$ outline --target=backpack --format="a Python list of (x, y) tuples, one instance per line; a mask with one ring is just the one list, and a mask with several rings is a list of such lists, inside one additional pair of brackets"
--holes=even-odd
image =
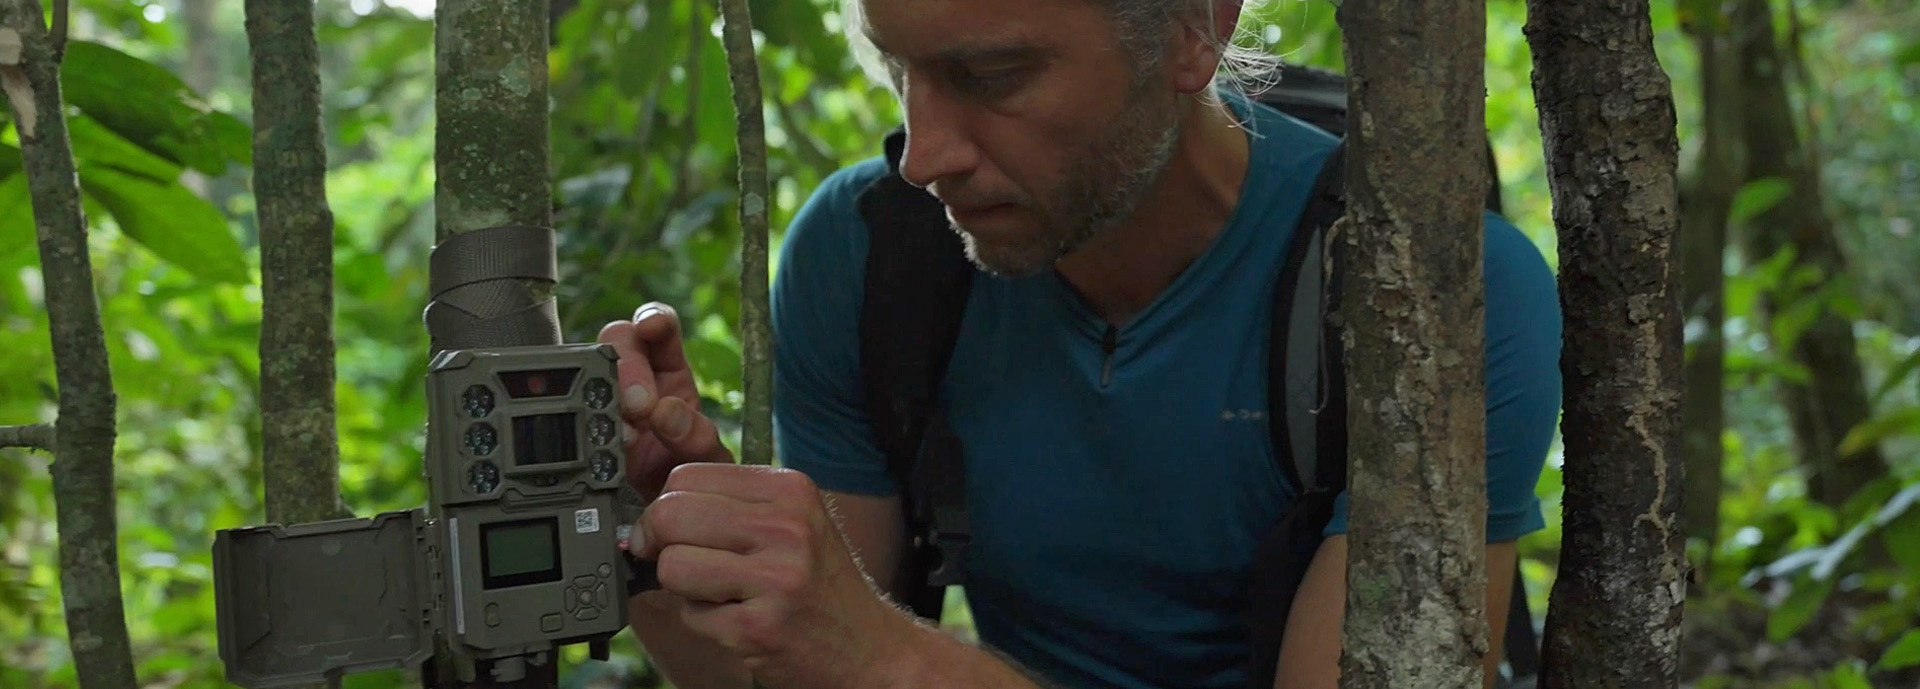
[[(882, 143), (890, 170), (858, 194), (858, 211), (871, 230), (858, 335), (863, 388), (872, 436), (902, 497), (909, 544), (896, 577), (899, 601), (925, 620), (940, 619), (948, 587), (964, 584), (963, 553), (969, 542), (962, 447), (938, 402), (938, 390), (953, 351), (975, 271), (935, 197), (903, 180), (897, 172), (905, 143), (904, 130), (895, 128)], [(1337, 327), (1326, 318), (1337, 307), (1339, 291), (1338, 245), (1324, 241), (1329, 228), (1343, 214), (1347, 85), (1343, 74), (1288, 64), (1284, 81), (1252, 98), (1342, 138), (1323, 166), (1290, 242), (1273, 298), (1269, 375), (1269, 430), (1277, 462), (1297, 497), (1264, 538), (1255, 556), (1247, 618), (1252, 636), (1248, 688), (1270, 689), (1288, 612), (1346, 480), (1346, 414), (1341, 341)], [(1528, 683), (1537, 671), (1539, 653), (1524, 587), (1516, 568), (1505, 647), (1514, 679)], [(1501, 212), (1497, 171), (1489, 154), (1487, 209)]]

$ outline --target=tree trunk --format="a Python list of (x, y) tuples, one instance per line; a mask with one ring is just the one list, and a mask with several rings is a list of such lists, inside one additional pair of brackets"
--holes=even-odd
[(326, 155), (320, 112), (320, 89), (313, 7), (310, 3), (279, 0), (246, 0), (246, 29), (253, 61), (254, 153), (254, 191), (257, 201), (261, 246), (262, 310), (260, 398), (266, 513), (270, 523), (291, 524), (351, 516), (339, 496), (339, 453), (336, 424), (333, 319), (333, 219), (325, 194)]
[(1490, 646), (1485, 614), (1485, 468), (1483, 206), (1487, 186), (1484, 111), (1485, 3), (1374, 0), (1343, 3), (1337, 11), (1351, 73), (1347, 215), (1335, 226), (1347, 265), (1339, 320), (1345, 337), (1350, 428), (1350, 551), (1341, 683), (1344, 688), (1405, 687), (1478, 689), (1484, 681), (1482, 658)]
[(745, 409), (742, 432), (742, 463), (763, 465), (773, 463), (772, 416), (772, 341), (769, 302), (768, 210), (770, 201), (763, 103), (756, 56), (752, 38), (752, 22), (748, 0), (719, 0), (723, 23), (723, 43), (727, 56), (736, 118), (740, 192), (739, 219), (742, 230), (741, 332), (742, 336)]
[[(1697, 166), (1683, 199), (1682, 226), (1678, 242), (1682, 263), (1682, 300), (1684, 316), (1698, 325), (1699, 332), (1686, 363), (1683, 409), (1686, 486), (1684, 505), (1687, 535), (1710, 546), (1718, 542), (1720, 502), (1722, 487), (1725, 367), (1725, 297), (1724, 260), (1731, 203), (1744, 182), (1744, 154), (1740, 106), (1738, 44), (1731, 31), (1717, 24), (1725, 18), (1716, 14), (1688, 27), (1696, 42), (1701, 67), (1702, 97), (1702, 142)], [(1705, 557), (1699, 564), (1704, 568), (1711, 560)]]
[(1530, 0), (1526, 33), (1535, 58), (1534, 79), (1560, 249), (1560, 282), (1565, 322), (1562, 371), (1566, 381), (1563, 429), (1565, 447), (1562, 557), (1547, 616), (1541, 686), (1549, 688), (1675, 687), (1687, 568), (1679, 511), (1684, 490), (1680, 409), (1683, 380), (1683, 326), (1673, 250), (1678, 224), (1676, 117), (1668, 79), (1655, 58), (1647, 0)]
[[(1786, 62), (1776, 40), (1769, 3), (1741, 2), (1733, 15), (1742, 37), (1740, 58), (1748, 179), (1782, 178), (1790, 182), (1791, 194), (1753, 221), (1747, 240), (1752, 260), (1765, 260), (1786, 247), (1795, 251), (1795, 267), (1817, 269), (1822, 283), (1841, 282), (1840, 291), (1846, 294), (1847, 265), (1824, 207), (1818, 169), (1804, 147), (1786, 89)], [(1846, 457), (1838, 455), (1841, 441), (1852, 428), (1869, 419), (1872, 413), (1850, 320), (1824, 307), (1792, 344), (1792, 358), (1810, 373), (1808, 385), (1783, 381), (1782, 392), (1804, 465), (1810, 470), (1808, 493), (1827, 506), (1840, 507), (1868, 483), (1886, 474), (1887, 465), (1877, 444)], [(1782, 295), (1769, 295), (1763, 302), (1776, 318), (1791, 305)]]
[(134, 689), (136, 682), (120, 584), (113, 457), (116, 440), (116, 399), (91, 266), (86, 223), (64, 113), (60, 74), (66, 16), (64, 2), (56, 8), (54, 32), (48, 32), (39, 0), (0, 0), (0, 85), (19, 138), (35, 224), (58, 390), (51, 470), (59, 538), (60, 585), (69, 642), (81, 689)]
[[(552, 229), (549, 157), (548, 48), (550, 20), (549, 1), (441, 0), (435, 9), (436, 235), (440, 243), (464, 233), (509, 226)], [(559, 344), (561, 339), (551, 279), (489, 276), (435, 297), (436, 305), (457, 308), (473, 319), (509, 319), (510, 327), (455, 333), (429, 327), (435, 353), (446, 347), (496, 347)], [(437, 674), (447, 686), (468, 689), (558, 689), (559, 657), (550, 653), (545, 663), (526, 662), (521, 680), (498, 681), (484, 671), (470, 684), (450, 673)], [(532, 247), (492, 246), (489, 251), (524, 251)], [(437, 277), (443, 267), (437, 256), (432, 271)]]

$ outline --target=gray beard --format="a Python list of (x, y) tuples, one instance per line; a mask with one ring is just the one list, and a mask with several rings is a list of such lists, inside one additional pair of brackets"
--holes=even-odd
[(1139, 88), (1129, 95), (1130, 105), (1067, 171), (1066, 178), (1050, 195), (1041, 210), (1044, 222), (1037, 235), (1022, 238), (1017, 244), (982, 245), (962, 227), (956, 226), (970, 261), (983, 271), (996, 276), (1015, 278), (1033, 276), (1051, 268), (1060, 258), (1087, 242), (1114, 229), (1131, 217), (1167, 167), (1181, 135), (1174, 99)]

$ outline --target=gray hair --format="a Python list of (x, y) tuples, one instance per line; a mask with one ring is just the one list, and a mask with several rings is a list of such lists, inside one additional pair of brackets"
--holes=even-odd
[[(1247, 19), (1269, 0), (1224, 0), (1241, 4), (1241, 19), (1231, 36), (1224, 38), (1214, 35), (1216, 12), (1222, 0), (1085, 0), (1107, 8), (1116, 25), (1120, 41), (1137, 70), (1144, 70), (1158, 65), (1177, 26), (1200, 31), (1222, 56), (1213, 85), (1219, 86), (1222, 78), (1229, 80), (1231, 86), (1254, 92), (1263, 90), (1276, 82), (1280, 59), (1262, 47), (1248, 45), (1245, 39), (1252, 39), (1257, 45), (1263, 37), (1247, 28)], [(864, 73), (872, 80), (884, 84), (892, 84), (888, 70), (864, 32), (865, 22), (860, 0), (840, 0), (840, 16), (856, 60)], [(1212, 89), (1202, 92), (1202, 99), (1213, 105), (1220, 105)]]

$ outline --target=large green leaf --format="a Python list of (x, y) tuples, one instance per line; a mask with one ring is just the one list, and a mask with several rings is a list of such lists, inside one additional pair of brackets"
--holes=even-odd
[(77, 114), (69, 118), (69, 131), (75, 159), (92, 164), (111, 166), (122, 171), (140, 175), (159, 182), (172, 182), (178, 179), (181, 171), (180, 165), (134, 144), (87, 115)]
[(154, 154), (213, 176), (223, 173), (229, 163), (250, 164), (251, 136), (246, 124), (205, 104), (178, 76), (161, 67), (98, 43), (72, 40), (68, 46), (61, 73), (65, 100), (111, 131)]
[(181, 267), (200, 278), (220, 283), (245, 283), (250, 281), (249, 269), (242, 250), (220, 210), (179, 184), (160, 183), (103, 166), (89, 166), (81, 171), (82, 188), (111, 214), (124, 232), (160, 257)]

